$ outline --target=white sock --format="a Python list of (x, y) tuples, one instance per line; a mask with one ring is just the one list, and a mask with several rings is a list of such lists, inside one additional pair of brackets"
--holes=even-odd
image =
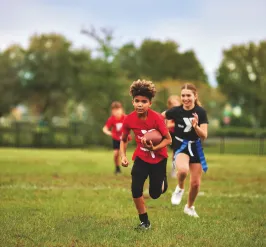
[(180, 190), (183, 191), (185, 190), (183, 189), (179, 189), (181, 188), (177, 185), (176, 189), (175, 190), (176, 193), (180, 191)]

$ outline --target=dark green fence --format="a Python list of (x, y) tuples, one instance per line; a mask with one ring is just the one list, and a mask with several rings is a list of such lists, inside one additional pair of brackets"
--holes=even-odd
[(101, 128), (97, 128), (97, 126), (92, 126), (84, 122), (72, 122), (65, 126), (57, 126), (50, 124), (39, 124), (24, 122), (13, 122), (7, 126), (0, 126), (0, 146), (11, 147), (19, 147), (56, 148), (54, 147), (63, 148), (86, 147), (86, 146), (93, 145), (106, 144), (107, 141), (104, 135), (101, 131)]
[[(7, 125), (0, 125), (0, 146), (5, 147), (21, 147), (44, 148), (83, 148), (91, 146), (104, 146), (111, 147), (111, 138), (105, 135), (102, 131), (102, 126), (94, 125), (83, 122), (71, 122), (64, 126), (58, 126), (51, 124), (40, 124), (25, 122), (13, 122)], [(235, 154), (266, 155), (266, 139), (264, 135), (260, 137), (231, 137), (227, 136), (217, 137), (213, 135), (208, 138), (204, 143), (204, 149), (206, 153)], [(130, 144), (134, 146), (134, 141)]]
[(242, 137), (244, 138), (238, 137), (228, 137), (222, 136), (224, 137), (210, 137), (205, 141), (204, 145), (204, 149), (206, 153), (232, 154), (236, 154), (257, 155), (266, 155), (266, 138), (264, 137), (254, 137), (250, 138)]

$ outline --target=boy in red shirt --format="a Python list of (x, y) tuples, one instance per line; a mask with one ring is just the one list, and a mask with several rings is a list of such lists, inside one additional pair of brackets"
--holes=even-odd
[[(149, 194), (154, 199), (160, 198), (158, 197), (167, 190), (167, 183), (166, 168), (168, 155), (166, 146), (172, 142), (171, 137), (162, 116), (158, 113), (150, 109), (152, 102), (152, 98), (155, 96), (156, 90), (154, 85), (151, 81), (139, 80), (132, 83), (130, 87), (130, 94), (133, 98), (132, 102), (135, 110), (125, 118), (122, 130), (122, 137), (120, 145), (120, 151), (122, 166), (127, 167), (129, 163), (126, 154), (128, 136), (131, 129), (134, 131), (137, 146), (132, 158), (135, 161), (131, 171), (132, 179), (131, 189), (134, 202), (139, 215), (140, 223), (137, 229), (149, 229), (151, 226), (146, 209), (143, 196), (143, 187), (146, 179), (149, 177)], [(162, 134), (163, 138), (162, 142), (155, 146), (153, 146), (152, 142), (147, 142), (143, 134), (152, 129), (156, 129)]]
[(121, 103), (117, 101), (116, 101), (111, 104), (111, 114), (112, 114), (108, 119), (104, 127), (103, 128), (103, 132), (107, 135), (111, 136), (112, 138), (114, 154), (115, 172), (115, 174), (121, 173), (119, 155), (120, 142), (122, 134), (122, 130), (123, 122), (126, 116), (124, 113), (124, 111)]

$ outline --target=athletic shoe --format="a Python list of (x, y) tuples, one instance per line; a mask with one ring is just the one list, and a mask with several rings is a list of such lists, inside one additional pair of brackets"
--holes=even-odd
[(151, 228), (151, 225), (149, 220), (148, 222), (144, 223), (146, 222), (142, 222), (134, 229), (137, 230), (147, 230)]
[(174, 205), (179, 205), (182, 199), (182, 197), (184, 193), (184, 189), (180, 189), (178, 185), (172, 195), (171, 199), (171, 203)]
[(199, 217), (195, 210), (195, 207), (193, 206), (189, 208), (186, 203), (184, 210), (184, 213), (190, 216), (195, 217)]
[(116, 167), (115, 173), (116, 175), (120, 173), (121, 173), (121, 171), (120, 167)]

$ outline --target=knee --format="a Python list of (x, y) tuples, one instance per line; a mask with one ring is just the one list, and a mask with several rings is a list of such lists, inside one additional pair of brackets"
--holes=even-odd
[(132, 193), (132, 197), (134, 198), (138, 198), (142, 196), (143, 194), (143, 189), (141, 187), (134, 185), (132, 185), (131, 189)]
[(165, 183), (163, 187), (159, 187), (155, 189), (153, 188), (149, 190), (149, 193), (152, 199), (158, 199), (161, 195), (162, 194), (166, 192), (168, 187), (167, 183), (166, 185)]
[(178, 170), (178, 176), (180, 180), (181, 178), (181, 180), (186, 178), (186, 177), (188, 173), (188, 171), (184, 170)]
[(119, 150), (114, 150), (114, 157), (117, 158), (119, 157)]
[(152, 199), (157, 199), (161, 196), (161, 192), (150, 191), (150, 195)]
[(200, 181), (198, 180), (194, 180), (196, 181), (191, 181), (190, 185), (192, 189), (194, 189), (198, 190), (200, 186)]

